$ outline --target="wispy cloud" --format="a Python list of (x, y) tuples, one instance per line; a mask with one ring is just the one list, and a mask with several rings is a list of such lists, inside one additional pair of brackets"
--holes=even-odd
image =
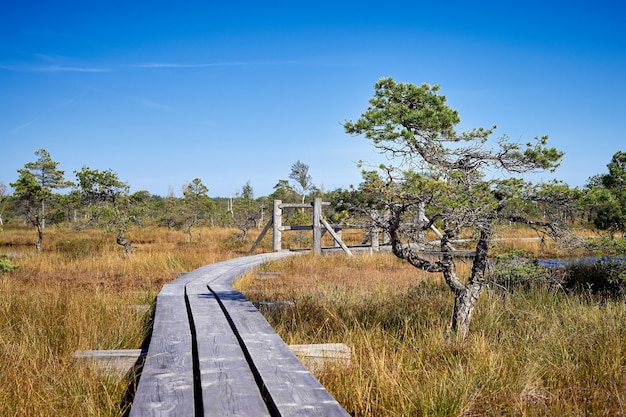
[(126, 95), (126, 97), (142, 105), (147, 107), (161, 110), (165, 110), (169, 111), (173, 110), (173, 108), (169, 106), (150, 100), (143, 98), (135, 96)]
[(80, 67), (74, 66), (69, 66), (51, 65), (49, 66), (39, 67), (34, 69), (34, 71), (45, 72), (72, 72), (95, 73), (110, 72), (113, 70), (109, 68)]
[(15, 127), (8, 132), (9, 134), (13, 134), (25, 128), (26, 128), (35, 122), (41, 117), (38, 116), (29, 121), (21, 124)]
[(131, 64), (126, 67), (131, 68), (148, 69), (171, 68), (196, 68), (200, 67), (207, 66), (206, 64), (196, 64), (174, 63), (166, 63), (150, 62), (148, 63)]
[(73, 103), (90, 92), (92, 88), (88, 86), (86, 89), (79, 93), (65, 100), (60, 101), (55, 104), (48, 109), (44, 111), (40, 114), (34, 117), (30, 120), (15, 127), (8, 132), (9, 134), (13, 134), (19, 131), (28, 127), (46, 115), (53, 112), (57, 109), (61, 107), (67, 106)]
[(143, 68), (148, 69), (171, 68), (179, 68), (183, 69), (188, 68), (199, 68), (222, 67), (264, 66), (274, 66), (297, 65), (319, 65), (321, 62), (312, 61), (286, 60), (264, 61), (222, 61), (198, 63), (170, 62), (146, 62), (126, 65), (129, 68)]
[(60, 72), (101, 73), (114, 71), (112, 68), (94, 67), (69, 66), (57, 65), (39, 65), (17, 64), (0, 64), (0, 69), (13, 72)]
[(86, 89), (64, 101), (59, 102), (55, 107), (67, 106), (67, 105), (71, 104), (80, 98), (86, 95), (92, 90), (92, 86), (88, 86)]
[(319, 65), (319, 63), (312, 62), (281, 60), (275, 61), (226, 61), (195, 63), (173, 62), (148, 62), (122, 65), (98, 66), (62, 65), (52, 63), (43, 65), (37, 65), (20, 63), (16, 64), (4, 64), (0, 63), (0, 70), (5, 70), (15, 72), (49, 72), (98, 73), (117, 72), (129, 69), (185, 69), (221, 67), (270, 66), (301, 65)]

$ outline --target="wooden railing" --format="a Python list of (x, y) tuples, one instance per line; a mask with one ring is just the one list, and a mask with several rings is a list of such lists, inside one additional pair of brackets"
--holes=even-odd
[[(271, 228), (273, 236), (273, 251), (278, 252), (282, 251), (282, 232), (290, 230), (312, 230), (312, 251), (316, 254), (322, 253), (322, 236), (326, 231), (331, 235), (335, 243), (336, 247), (341, 248), (347, 255), (352, 256), (350, 249), (343, 243), (340, 235), (336, 233), (335, 227), (329, 224), (322, 216), (322, 207), (330, 205), (330, 202), (322, 202), (322, 198), (316, 198), (310, 203), (301, 204), (299, 203), (284, 203), (280, 200), (274, 200), (273, 209), (273, 216), (267, 223), (252, 246), (248, 254), (251, 255), (255, 250), (257, 246)], [(283, 209), (287, 208), (312, 209), (312, 225), (286, 226), (282, 224)]]
[[(330, 202), (323, 202), (321, 198), (315, 198), (312, 202), (304, 204), (296, 203), (284, 203), (280, 200), (274, 200), (272, 217), (261, 231), (247, 255), (252, 255), (269, 230), (272, 229), (272, 235), (273, 252), (283, 252), (282, 241), (282, 231), (294, 231), (312, 230), (312, 242), (311, 251), (316, 254), (321, 254), (323, 250), (334, 250), (341, 248), (348, 256), (352, 256), (352, 250), (367, 250), (371, 251), (390, 250), (389, 240), (384, 238), (388, 235), (383, 230), (383, 247), (378, 240), (381, 230), (373, 220), (370, 224), (350, 225), (331, 225), (324, 219), (322, 211), (324, 206), (329, 206)], [(289, 208), (312, 209), (312, 225), (282, 225), (283, 210)], [(347, 246), (342, 240), (341, 233), (342, 229), (364, 229), (368, 235), (366, 239), (371, 243), (367, 245)], [(418, 231), (418, 239), (415, 249), (423, 253), (436, 256), (441, 254), (441, 250), (436, 249), (435, 242), (426, 242), (425, 231)], [(465, 257), (474, 256), (475, 251), (456, 250), (449, 241), (446, 245), (454, 251), (454, 256)], [(328, 248), (322, 248), (322, 237), (324, 233), (329, 233), (334, 240), (334, 247)], [(418, 212), (418, 217), (428, 224), (429, 220), (426, 216), (424, 205), (420, 205)], [(438, 238), (442, 238), (443, 234), (432, 224), (428, 227)], [(369, 214), (374, 218), (379, 216), (378, 212), (373, 212)]]
[(232, 282), (238, 277), (262, 263), (294, 255), (294, 252), (278, 252), (239, 258), (206, 266), (186, 274), (166, 285), (158, 295), (151, 338), (149, 346), (130, 412), (130, 417), (149, 416), (345, 416), (349, 415), (307, 369), (276, 333), (255, 307), (240, 293), (231, 287)]

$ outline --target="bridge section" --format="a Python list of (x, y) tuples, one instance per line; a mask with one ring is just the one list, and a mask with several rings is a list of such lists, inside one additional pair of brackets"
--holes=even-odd
[(186, 274), (166, 285), (158, 295), (150, 344), (130, 412), (130, 417), (149, 416), (295, 416), (348, 416), (348, 414), (299, 360), (258, 311), (245, 297), (231, 286), (236, 278), (263, 263), (294, 255), (294, 252), (277, 252), (238, 258), (206, 266)]

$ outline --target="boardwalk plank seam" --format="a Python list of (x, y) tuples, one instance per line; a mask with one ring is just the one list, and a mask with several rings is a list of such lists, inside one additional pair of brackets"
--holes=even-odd
[(200, 416), (204, 415), (285, 417), (306, 416), (348, 416), (348, 414), (324, 388), (273, 330), (258, 310), (240, 293), (230, 286), (240, 276), (261, 264), (297, 254), (292, 252), (277, 252), (237, 258), (198, 268), (165, 285), (157, 297), (152, 336), (129, 416)]

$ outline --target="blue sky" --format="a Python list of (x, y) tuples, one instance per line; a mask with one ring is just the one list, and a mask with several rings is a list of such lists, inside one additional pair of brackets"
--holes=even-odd
[(547, 133), (551, 144), (566, 152), (564, 162), (555, 175), (538, 175), (535, 180), (561, 179), (572, 186), (582, 186), (590, 176), (604, 172), (612, 155), (626, 144), (626, 4), (621, 1), (429, 2), (414, 1), (218, 2), (21, 1), (0, 5), (0, 180), (7, 185), (17, 179), (17, 169), (36, 159), (35, 150), (45, 148), (71, 181), (82, 167), (113, 171), (135, 191), (144, 190), (164, 196), (171, 190), (179, 196), (182, 185), (198, 177), (209, 188), (209, 196), (233, 196), (249, 180), (257, 196), (270, 194), (279, 179), (288, 179), (291, 165), (299, 160), (309, 165), (314, 184), (327, 190), (359, 185), (361, 177), (356, 161), (380, 161), (368, 140), (344, 134), (341, 122), (357, 118), (366, 108), (376, 80), (390, 75), (400, 82), (439, 84), (450, 106), (460, 111), (462, 129), (498, 124), (497, 133), (523, 142)]

